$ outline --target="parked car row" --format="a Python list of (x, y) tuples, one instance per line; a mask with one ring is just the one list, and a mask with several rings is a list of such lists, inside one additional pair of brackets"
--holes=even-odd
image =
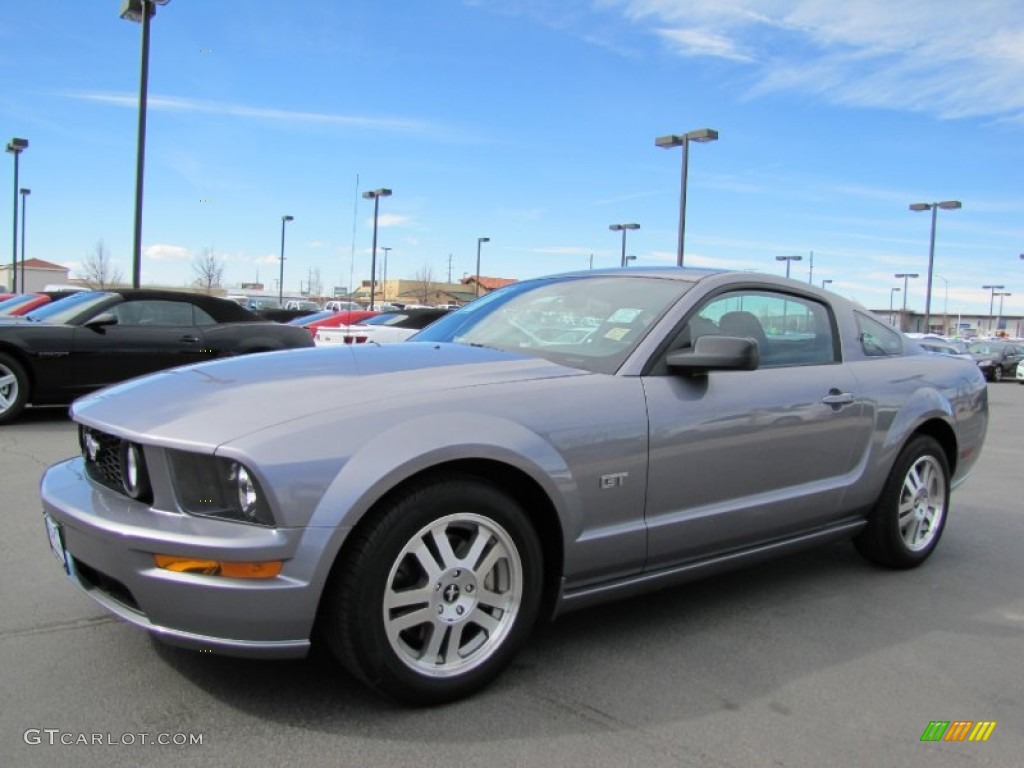
[(417, 308), (382, 313), (343, 325), (333, 326), (321, 325), (314, 333), (316, 346), (327, 346), (337, 344), (362, 344), (368, 342), (381, 344), (405, 341), (416, 333), (447, 314), (449, 310), (430, 308)]
[[(172, 644), (213, 653), (259, 657), (302, 657), (317, 637), (362, 681), (387, 696), (416, 705), (446, 702), (476, 692), (509, 666), (538, 623), (573, 609), (632, 596), (827, 542), (849, 538), (866, 559), (892, 569), (914, 568), (930, 556), (943, 536), (953, 489), (968, 476), (981, 454), (988, 423), (988, 386), (974, 361), (926, 351), (858, 305), (804, 282), (743, 272), (636, 268), (590, 271), (514, 283), (443, 317), (401, 344), (350, 343), (319, 349), (298, 349), (175, 368), (79, 398), (70, 410), (79, 430), (81, 454), (48, 469), (40, 485), (47, 535), (59, 567), (106, 610)], [(120, 295), (73, 327), (86, 340), (118, 329), (102, 319), (129, 300)]]
[(313, 346), (311, 335), (303, 329), (270, 322), (226, 299), (181, 292), (146, 290), (79, 292), (37, 307), (23, 316), (6, 318), (0, 325), (0, 425), (15, 420), (25, 406), (65, 404), (86, 393), (129, 378), (172, 367), (206, 360), (264, 351)]

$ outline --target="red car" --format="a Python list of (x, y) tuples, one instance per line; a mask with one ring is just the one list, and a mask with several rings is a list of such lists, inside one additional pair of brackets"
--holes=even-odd
[(287, 323), (293, 325), (299, 325), (309, 330), (314, 337), (318, 329), (324, 327), (332, 328), (359, 323), (367, 318), (380, 314), (376, 311), (362, 310), (348, 310), (337, 312), (322, 312), (298, 318)]
[(70, 291), (54, 291), (50, 292), (16, 294), (6, 294), (6, 298), (0, 302), (0, 316), (21, 316), (42, 305), (74, 293)]

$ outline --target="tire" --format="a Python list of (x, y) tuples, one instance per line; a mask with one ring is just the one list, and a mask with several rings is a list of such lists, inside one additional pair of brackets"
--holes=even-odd
[(509, 663), (532, 629), (539, 611), (542, 582), (542, 557), (538, 537), (519, 505), (496, 487), (470, 477), (452, 475), (414, 486), (399, 493), (354, 532), (339, 557), (321, 608), (321, 620), (328, 644), (342, 665), (377, 691), (399, 701), (417, 706), (444, 703), (469, 695), (493, 680)]
[(1002, 368), (999, 364), (993, 368), (991, 379), (994, 383), (998, 383), (1002, 381), (1003, 377), (1003, 373)]
[(945, 454), (936, 439), (922, 435), (912, 439), (898, 457), (866, 526), (853, 540), (857, 550), (867, 559), (882, 566), (895, 569), (906, 569), (916, 567), (926, 560), (937, 546), (946, 522), (950, 493), (950, 474)]
[(21, 364), (16, 360), (8, 355), (0, 353), (0, 424), (6, 424), (16, 419), (27, 403), (29, 392), (29, 384), (27, 375)]

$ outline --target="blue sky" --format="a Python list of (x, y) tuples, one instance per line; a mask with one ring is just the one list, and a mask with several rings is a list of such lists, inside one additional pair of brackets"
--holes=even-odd
[[(491, 237), (482, 249), (483, 275), (521, 278), (619, 262), (621, 240), (608, 224), (637, 221), (626, 247), (639, 265), (675, 262), (681, 152), (655, 148), (654, 137), (708, 127), (720, 131), (719, 142), (690, 146), (686, 264), (784, 273), (776, 255), (803, 255), (792, 275), (806, 280), (813, 251), (813, 280), (875, 308), (888, 307), (897, 272), (921, 273), (909, 286), (908, 307), (923, 311), (931, 215), (908, 211), (909, 203), (962, 200), (962, 210), (939, 211), (932, 312), (988, 312), (988, 284), (1006, 285), (1005, 314), (1024, 314), (1024, 12), (1020, 0), (787, 1), (781, 0), (360, 0), (298, 4), (281, 0), (172, 0), (152, 21), (142, 280), (181, 286), (194, 280), (193, 262), (208, 247), (226, 262), (225, 283), (260, 280), (276, 291), (282, 215), (289, 214), (285, 292), (295, 292), (315, 268), (329, 288), (369, 277), (373, 206), (360, 193), (381, 186), (395, 191), (380, 206), (379, 246), (390, 247), (389, 277), (410, 277), (428, 265), (438, 280), (474, 272), (477, 237)], [(0, 18), (0, 121), (7, 136), (31, 141), (20, 162), (21, 186), (29, 187), (27, 255), (78, 266), (101, 238), (125, 276), (130, 276), (141, 26), (118, 18), (119, 2), (7, 2)], [(12, 164), (8, 155), (0, 183), (0, 211), (11, 211)], [(0, 254), (9, 252), (11, 216), (0, 213)]]

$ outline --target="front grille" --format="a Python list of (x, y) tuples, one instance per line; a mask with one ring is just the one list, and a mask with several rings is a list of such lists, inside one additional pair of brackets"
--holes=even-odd
[[(92, 428), (79, 425), (79, 440), (87, 473), (92, 480), (123, 495), (129, 495), (126, 491), (124, 483), (124, 475), (125, 440)], [(140, 485), (147, 490), (136, 498), (140, 501), (152, 502), (148, 476), (140, 478)], [(144, 464), (139, 470), (143, 475), (148, 471)]]

